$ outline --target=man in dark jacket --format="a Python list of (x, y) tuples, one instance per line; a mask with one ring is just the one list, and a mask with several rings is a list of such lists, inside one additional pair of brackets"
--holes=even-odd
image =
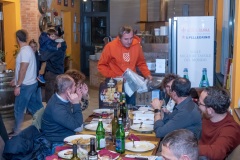
[(81, 107), (79, 103), (82, 97), (81, 91), (80, 88), (76, 88), (75, 82), (74, 81), (69, 75), (63, 74), (58, 76), (57, 75), (56, 82), (57, 92), (52, 96), (47, 105), (42, 117), (42, 121), (41, 128), (44, 134), (47, 139), (48, 140), (54, 143), (59, 143), (59, 142), (63, 143), (63, 139), (68, 136), (73, 135), (77, 132), (78, 132), (82, 131), (83, 119), (83, 117)]
[[(56, 51), (52, 52), (50, 52), (47, 54), (43, 54), (41, 55), (41, 59), (42, 61), (46, 61), (46, 66), (45, 81), (46, 79), (45, 86), (45, 99), (47, 103), (48, 101), (54, 93), (54, 83), (57, 76), (64, 73), (64, 61), (67, 47), (66, 43), (63, 39), (59, 39), (61, 40), (60, 42), (58, 37), (56, 40), (56, 41), (60, 43), (61, 43), (61, 47)], [(61, 37), (63, 33), (63, 32), (59, 33), (58, 32), (58, 36)]]
[(200, 138), (201, 130), (201, 116), (200, 112), (196, 103), (194, 103), (189, 93), (191, 86), (191, 84), (189, 80), (184, 78), (178, 78), (173, 81), (171, 88), (171, 98), (175, 101), (177, 105), (174, 108), (172, 113), (163, 113), (161, 107), (163, 103), (163, 102), (158, 99), (153, 99), (152, 103), (151, 103), (153, 108), (155, 109), (154, 112), (154, 130), (156, 134), (156, 136), (160, 138), (165, 137), (165, 135), (174, 130), (181, 129), (187, 129), (193, 132), (195, 136), (199, 139)]

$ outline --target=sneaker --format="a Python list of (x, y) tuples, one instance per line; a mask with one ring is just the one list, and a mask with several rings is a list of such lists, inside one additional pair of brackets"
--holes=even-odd
[(37, 78), (38, 81), (42, 83), (45, 83), (46, 82), (43, 76), (44, 75), (39, 75)]

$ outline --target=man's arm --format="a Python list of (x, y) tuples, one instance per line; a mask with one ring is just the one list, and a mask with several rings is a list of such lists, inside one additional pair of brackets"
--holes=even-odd
[(101, 55), (101, 57), (98, 63), (98, 67), (97, 67), (99, 72), (105, 77), (110, 78), (118, 76), (110, 69), (109, 64), (111, 60), (110, 54), (110, 50), (108, 46), (105, 46), (105, 47)]
[(20, 94), (20, 86), (22, 83), (25, 77), (27, 69), (29, 65), (29, 63), (23, 62), (20, 63), (20, 68), (18, 76), (18, 79), (16, 83), (16, 88), (15, 86), (14, 92), (15, 96), (21, 95)]
[(55, 116), (53, 116), (54, 121), (68, 129), (74, 131), (80, 127), (82, 126), (83, 122), (83, 117), (80, 104), (73, 104), (72, 107), (73, 107), (73, 111), (72, 113), (65, 109), (66, 106), (57, 106), (55, 112), (58, 114)]

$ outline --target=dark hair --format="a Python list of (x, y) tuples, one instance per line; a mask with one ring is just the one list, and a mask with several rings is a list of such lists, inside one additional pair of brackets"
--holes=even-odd
[(59, 37), (61, 37), (64, 33), (64, 32), (59, 25), (58, 27), (57, 25), (56, 29), (58, 38)]
[(29, 41), (29, 45), (34, 44), (37, 46), (38, 46), (37, 42), (33, 39)]
[(178, 97), (185, 97), (189, 96), (189, 92), (191, 87), (191, 83), (188, 79), (182, 78), (178, 78), (174, 80), (171, 87), (172, 91), (175, 91)]
[(119, 38), (123, 38), (121, 37), (125, 34), (130, 34), (128, 33), (133, 32), (134, 35), (133, 28), (131, 26), (125, 25), (121, 27), (120, 26), (119, 33), (118, 34)]
[(19, 29), (16, 33), (16, 37), (22, 42), (27, 42), (27, 31), (22, 29), (20, 31)]
[(174, 80), (179, 77), (178, 75), (174, 74), (167, 74), (162, 81), (161, 86), (163, 88), (165, 88), (170, 81)]
[(168, 147), (170, 151), (174, 154), (174, 155), (178, 160), (183, 155), (187, 155), (190, 159), (195, 160), (199, 159), (198, 158), (198, 143), (197, 139), (192, 132), (186, 129), (178, 129), (180, 130), (175, 130), (167, 134), (162, 141), (162, 146)]
[(55, 29), (48, 29), (47, 31), (47, 35), (50, 35), (48, 36), (53, 35), (57, 35), (57, 33)]
[(205, 88), (204, 91), (207, 92), (207, 96), (205, 97), (204, 102), (206, 107), (210, 107), (218, 114), (222, 114), (227, 112), (231, 102), (230, 103), (230, 98), (229, 94), (225, 89), (218, 87), (207, 87), (209, 88)]
[(69, 69), (71, 70), (67, 70), (65, 73), (73, 78), (76, 84), (77, 85), (79, 81), (83, 82), (86, 78), (84, 74), (81, 72), (75, 69)]

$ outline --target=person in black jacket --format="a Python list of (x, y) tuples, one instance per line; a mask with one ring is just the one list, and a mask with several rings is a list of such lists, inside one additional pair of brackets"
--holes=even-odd
[(54, 52), (50, 52), (47, 54), (41, 54), (41, 56), (40, 56), (42, 61), (46, 61), (46, 66), (45, 81), (46, 79), (45, 86), (45, 99), (47, 103), (48, 101), (54, 93), (54, 86), (55, 80), (57, 76), (64, 73), (64, 62), (67, 46), (65, 41), (61, 38), (60, 38), (64, 32), (58, 30), (58, 37), (55, 41), (58, 43), (61, 43), (61, 47), (56, 51)]

